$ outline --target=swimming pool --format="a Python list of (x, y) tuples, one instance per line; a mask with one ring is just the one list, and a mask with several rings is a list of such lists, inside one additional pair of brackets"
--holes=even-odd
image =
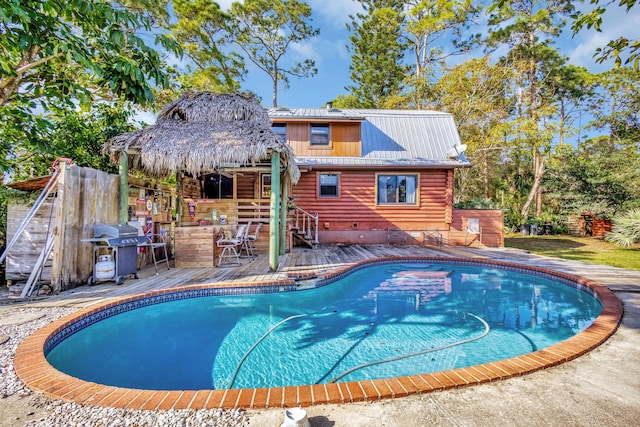
[(218, 389), (260, 387), (278, 387), (383, 378), (447, 370), (505, 359), (545, 348), (575, 335), (590, 325), (600, 312), (602, 306), (592, 295), (548, 278), (490, 267), (433, 263), (392, 263), (367, 267), (325, 286), (302, 291), (189, 298), (148, 305), (111, 316), (75, 332), (50, 349), (46, 358), (56, 369), (83, 380), (121, 387), (170, 390), (185, 389)]
[[(94, 308), (36, 333), (22, 344), (16, 356), (16, 372), (33, 388), (59, 396), (61, 388), (66, 396), (79, 394), (79, 401), (112, 405), (114, 400), (128, 407), (158, 404), (141, 398), (167, 391), (162, 400), (171, 399), (171, 407), (257, 407), (366, 400), (398, 396), (490, 381), (532, 371), (567, 361), (602, 343), (615, 329), (622, 311), (618, 300), (606, 288), (582, 278), (549, 271), (498, 262), (423, 258), (366, 261), (317, 282), (318, 289), (289, 293), (283, 291), (300, 289), (299, 285), (288, 281), (276, 286), (226, 288), (204, 287), (163, 290)], [(83, 382), (84, 373), (69, 373), (82, 379), (71, 378), (50, 367), (43, 354), (52, 357), (64, 343), (76, 340), (101, 348), (101, 359), (118, 362), (128, 345), (121, 333), (101, 344), (83, 335), (96, 326), (108, 332), (121, 323), (132, 323), (134, 341), (154, 344), (151, 352), (138, 358), (139, 365), (147, 365), (150, 358), (162, 358), (166, 349), (174, 349), (179, 358), (170, 359), (170, 366), (146, 376), (153, 382), (136, 385), (118, 381), (137, 376), (136, 369), (103, 367), (93, 358), (86, 371), (110, 372), (108, 381), (98, 377)], [(199, 313), (191, 307), (188, 319), (207, 318), (208, 312), (222, 305), (242, 315), (233, 320), (227, 315), (204, 322), (216, 337), (200, 351), (185, 350), (180, 341), (206, 342), (195, 331), (196, 327), (178, 323), (186, 306), (196, 298), (206, 302)], [(185, 374), (186, 365), (199, 366), (198, 383), (176, 385), (170, 381)], [(498, 361), (477, 347), (484, 341), (492, 346), (508, 338), (514, 343), (498, 353)], [(65, 387), (32, 379), (42, 377), (43, 369), (65, 381)], [(146, 338), (155, 322), (165, 336), (158, 345)], [(294, 383), (261, 383), (261, 377), (276, 377), (279, 372)], [(498, 279), (508, 276), (515, 277), (516, 288), (508, 291)], [(37, 375), (19, 354), (23, 353), (40, 368)], [(336, 280), (348, 276), (351, 284), (342, 290)], [(378, 279), (371, 288), (362, 287), (368, 275)], [(587, 307), (580, 315), (572, 305), (574, 299)], [(85, 360), (77, 344), (71, 360)], [(172, 331), (185, 331), (193, 337), (176, 339)], [(420, 325), (401, 333), (400, 324)], [(95, 394), (96, 383), (111, 384)], [(193, 353), (205, 363), (197, 363), (187, 356)], [(381, 281), (378, 268), (391, 274)], [(282, 360), (293, 360), (295, 364), (285, 369)], [(555, 343), (586, 328), (582, 333), (559, 343)], [(555, 339), (548, 336), (551, 329), (560, 333)], [(548, 279), (560, 280), (561, 285), (549, 285)], [(508, 294), (509, 298), (495, 298), (500, 294)], [(282, 303), (290, 295), (294, 302)], [(401, 338), (389, 346), (390, 338)], [(446, 328), (453, 333), (439, 333)], [(142, 318), (137, 315), (149, 310)], [(410, 358), (411, 353), (423, 353)]]

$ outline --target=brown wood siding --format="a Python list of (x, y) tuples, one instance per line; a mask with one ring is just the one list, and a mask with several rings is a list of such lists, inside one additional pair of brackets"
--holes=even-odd
[[(504, 247), (504, 233), (503, 212), (500, 210), (469, 210), (455, 209), (453, 212), (453, 218), (448, 236), (449, 244), (458, 245), (475, 246)], [(479, 236), (467, 232), (467, 225), (470, 218), (475, 218), (479, 219), (479, 224), (482, 230), (482, 239), (479, 243)]]
[(419, 204), (414, 206), (402, 205), (376, 205), (376, 173), (372, 171), (345, 171), (339, 174), (340, 197), (317, 197), (317, 172), (303, 173), (300, 180), (293, 190), (294, 202), (303, 209), (311, 213), (319, 213), (320, 230), (385, 230), (389, 228), (418, 229), (446, 229), (447, 210), (451, 208), (446, 188), (450, 183), (447, 170), (430, 170), (426, 171), (398, 172), (404, 174), (412, 173), (420, 175), (419, 186)]
[(357, 157), (361, 155), (360, 130), (360, 123), (330, 123), (330, 143), (329, 147), (311, 147), (309, 144), (309, 122), (289, 122), (287, 125), (287, 136), (288, 142), (292, 147), (295, 154), (299, 156), (353, 156)]
[(251, 199), (255, 198), (259, 193), (259, 185), (256, 190), (257, 174), (253, 173), (245, 173), (241, 174), (237, 174), (236, 178), (237, 180), (237, 199)]
[(337, 156), (361, 157), (360, 128), (360, 123), (331, 123), (331, 130), (332, 152), (330, 155)]

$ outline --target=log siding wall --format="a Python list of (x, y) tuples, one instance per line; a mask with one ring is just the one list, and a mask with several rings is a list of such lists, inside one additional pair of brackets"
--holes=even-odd
[[(386, 232), (389, 228), (446, 230), (452, 216), (452, 199), (447, 190), (451, 182), (450, 171), (443, 170), (421, 171), (389, 171), (384, 174), (414, 174), (419, 176), (418, 193), (418, 203), (414, 205), (395, 204), (378, 205), (376, 195), (376, 171), (311, 172), (303, 173), (301, 179), (293, 189), (294, 202), (305, 211), (319, 214), (320, 241), (328, 243), (338, 241), (336, 237), (330, 237), (332, 232), (353, 232), (361, 242), (359, 231), (384, 231), (384, 238), (386, 242)], [(339, 197), (319, 197), (318, 192), (318, 182), (320, 173), (337, 173), (339, 177)], [(345, 233), (341, 233), (345, 243), (352, 243)]]

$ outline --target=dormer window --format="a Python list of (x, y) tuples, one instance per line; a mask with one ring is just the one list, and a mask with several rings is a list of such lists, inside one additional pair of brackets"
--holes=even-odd
[(329, 133), (329, 124), (319, 123), (312, 123), (310, 126), (310, 146), (329, 146), (330, 142)]
[(271, 127), (272, 131), (280, 138), (282, 142), (287, 142), (287, 128), (286, 123), (273, 123)]

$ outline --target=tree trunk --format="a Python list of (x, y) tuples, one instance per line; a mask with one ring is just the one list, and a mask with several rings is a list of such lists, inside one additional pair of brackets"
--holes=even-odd
[(534, 165), (536, 166), (534, 170), (534, 181), (529, 193), (526, 201), (521, 210), (521, 214), (523, 218), (527, 218), (530, 207), (541, 187), (541, 183), (545, 168), (544, 163), (544, 159), (540, 154), (537, 149), (533, 157), (538, 160), (534, 160)]

